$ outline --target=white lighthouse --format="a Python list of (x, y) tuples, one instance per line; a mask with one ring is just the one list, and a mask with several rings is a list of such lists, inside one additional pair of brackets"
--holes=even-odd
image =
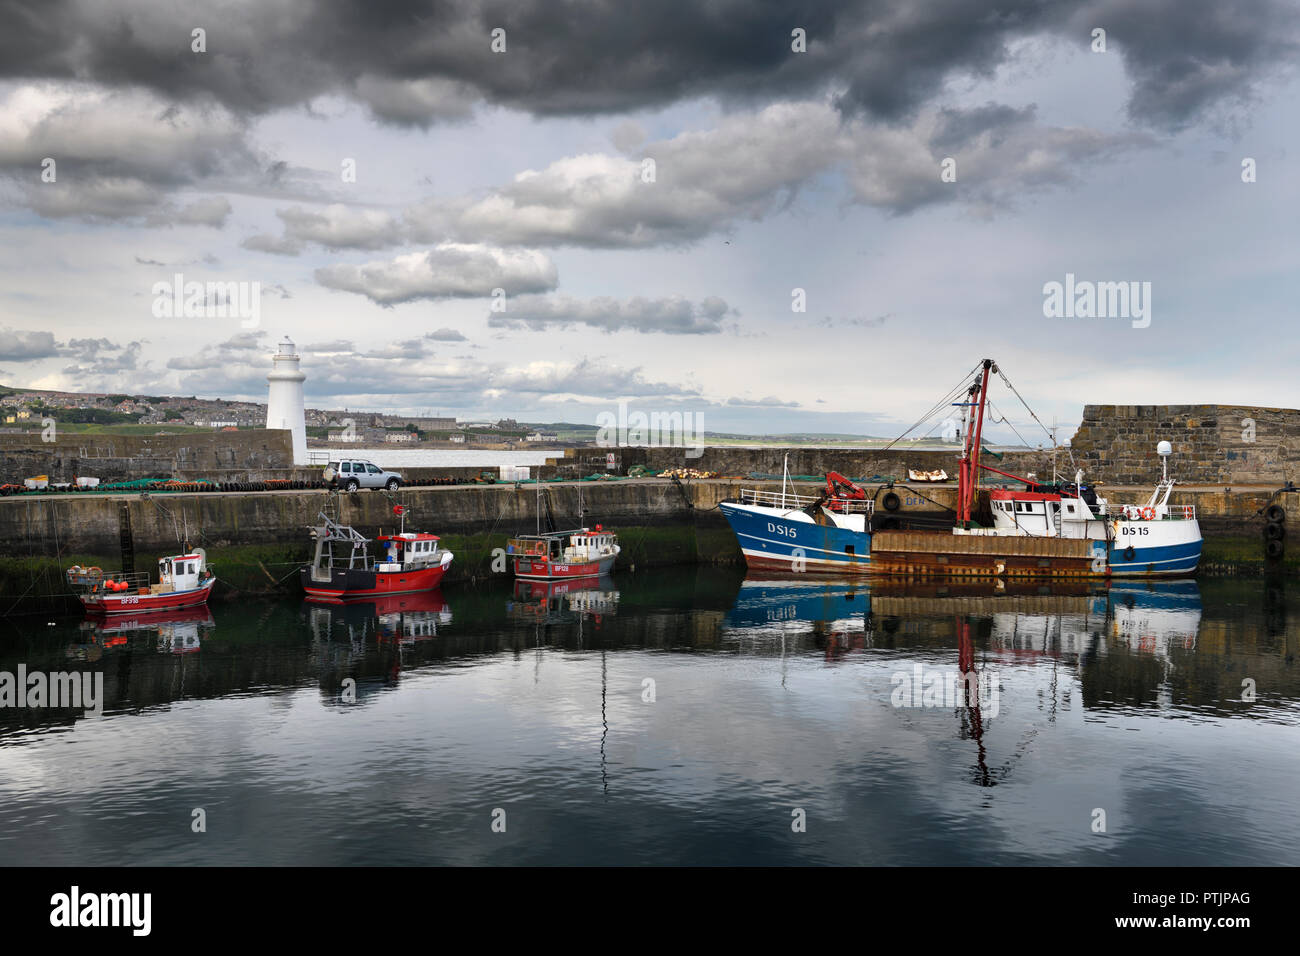
[(306, 442), (303, 385), (306, 376), (299, 369), (299, 358), (294, 344), (286, 335), (273, 358), (273, 370), (268, 374), (269, 392), (268, 398), (267, 429), (288, 429), (292, 435), (294, 465), (308, 465)]

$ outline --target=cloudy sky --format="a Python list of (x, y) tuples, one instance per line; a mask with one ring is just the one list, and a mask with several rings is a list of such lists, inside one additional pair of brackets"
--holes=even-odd
[[(1084, 403), (1235, 402), (1300, 407), (1295, 310), (1300, 9), (1284, 0), (1004, 0), (866, 0), (801, 5), (750, 0), (662, 0), (656, 4), (528, 0), (273, 0), (191, 3), (169, 0), (0, 0), (0, 382), (8, 385), (264, 399), (270, 350), (286, 334), (301, 348), (310, 405), (590, 422), (625, 399), (633, 409), (699, 412), (709, 430), (898, 432), (985, 356), (994, 357), (1044, 419), (1076, 424)], [(1122, 317), (1045, 317), (1045, 283), (1079, 281), (1151, 283), (1149, 326)], [(161, 316), (159, 285), (183, 281), (260, 284), (257, 315)], [(1010, 397), (998, 409), (1024, 420)]]

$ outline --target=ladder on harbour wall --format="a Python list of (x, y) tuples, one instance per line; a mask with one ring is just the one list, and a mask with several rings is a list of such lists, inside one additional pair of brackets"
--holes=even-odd
[(119, 525), (122, 571), (126, 574), (134, 573), (134, 547), (129, 504), (122, 501), (119, 505)]

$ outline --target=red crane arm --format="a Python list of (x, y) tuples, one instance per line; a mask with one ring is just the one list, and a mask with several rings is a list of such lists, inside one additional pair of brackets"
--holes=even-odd
[[(836, 472), (832, 471), (825, 474), (827, 496), (861, 500), (867, 498), (867, 492), (849, 479)], [(840, 494), (840, 489), (844, 489), (844, 493)]]

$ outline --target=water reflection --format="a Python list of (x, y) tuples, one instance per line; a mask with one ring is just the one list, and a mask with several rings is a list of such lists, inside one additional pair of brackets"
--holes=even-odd
[[(881, 650), (949, 648), (948, 657), (964, 671), (963, 660), (979, 647), (981, 663), (1025, 664), (1041, 658), (1070, 665), (1081, 676), (1084, 701), (1092, 707), (1119, 702), (1168, 708), (1223, 704), (1218, 683), (1193, 680), (1202, 612), (1200, 590), (1196, 580), (1114, 584), (1075, 583), (1051, 584), (988, 582), (917, 583), (893, 580), (845, 581), (750, 576), (743, 581), (725, 623), (731, 645), (747, 654), (799, 653), (805, 643), (817, 648), (829, 663)], [(1228, 706), (1223, 713), (1241, 713), (1240, 708)]]
[(507, 616), (516, 621), (529, 624), (569, 624), (590, 621), (598, 628), (602, 623), (604, 616), (618, 613), (619, 593), (610, 574), (577, 580), (552, 582), (516, 579), (513, 584), (513, 598), (506, 604)]
[[(1284, 588), (1256, 580), (1055, 585), (745, 578), (723, 569), (690, 569), (558, 583), (501, 581), (369, 603), (324, 605), (301, 601), (217, 605), (197, 617), (119, 621), (0, 619), (0, 669), (91, 670), (105, 674), (106, 716), (0, 709), (0, 856), (37, 859), (33, 820), (61, 820), (60, 862), (113, 862), (128, 846), (157, 862), (293, 862), (309, 852), (323, 862), (687, 862), (691, 863), (884, 862), (1298, 863), (1300, 828), (1279, 821), (1275, 808), (1300, 786), (1300, 685), (1295, 664), (1299, 631)], [(241, 821), (237, 832), (203, 844), (164, 839), (174, 807), (205, 806), (217, 794)], [(510, 807), (511, 835), (501, 840), (475, 814)], [(814, 826), (796, 839), (789, 830), (790, 807), (805, 807)], [(943, 679), (974, 673), (974, 694), (953, 698)], [(1111, 814), (1108, 839), (1088, 829), (1097, 806)]]
[(202, 636), (213, 629), (215, 623), (209, 607), (200, 607), (166, 610), (129, 615), (85, 618), (79, 625), (82, 639), (68, 645), (65, 651), (67, 658), (92, 662), (100, 660), (106, 652), (127, 647), (133, 638), (153, 641), (159, 652), (180, 654), (196, 652), (200, 649)]

